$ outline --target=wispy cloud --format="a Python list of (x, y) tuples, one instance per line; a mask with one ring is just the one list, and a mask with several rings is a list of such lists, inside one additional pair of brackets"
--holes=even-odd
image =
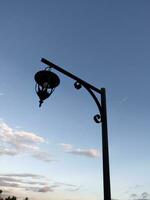
[(26, 153), (32, 156), (37, 159), (47, 162), (49, 162), (53, 160), (51, 154), (42, 150), (41, 151), (40, 144), (48, 142), (44, 139), (44, 138), (34, 133), (20, 130), (21, 131), (16, 130), (12, 128), (2, 121), (0, 123), (0, 139), (1, 137), (0, 144), (0, 156), (5, 155), (9, 156), (13, 156), (22, 154)]
[(44, 178), (44, 176), (30, 173), (8, 173), (4, 174), (0, 174), (0, 176), (5, 177), (13, 177), (26, 178), (40, 179)]
[(100, 154), (98, 150), (96, 149), (91, 148), (93, 149), (83, 149), (77, 148), (77, 149), (75, 148), (70, 144), (61, 143), (60, 145), (61, 145), (66, 153), (68, 153), (76, 155), (84, 156), (93, 158), (97, 158), (100, 157)]
[(64, 150), (69, 150), (73, 148), (74, 147), (70, 144), (61, 143), (60, 145), (62, 146)]
[(24, 187), (25, 190), (35, 192), (45, 193), (50, 192), (54, 192), (54, 191), (53, 187), (49, 186), (40, 187), (36, 186), (38, 187), (33, 187), (29, 186), (31, 187)]
[(80, 189), (80, 187), (76, 187), (74, 188), (70, 188), (66, 189), (66, 191), (73, 192), (79, 191)]
[(80, 149), (74, 149), (67, 152), (69, 153), (79, 155), (90, 157), (97, 158), (100, 156), (98, 151), (95, 149), (86, 149), (88, 150)]
[[(76, 185), (66, 183), (55, 181), (48, 181), (48, 180), (45, 176), (34, 174), (30, 174), (26, 173), (20, 174), (12, 173), (10, 174), (0, 174), (0, 186), (3, 188), (7, 187), (5, 188), (16, 189), (21, 189), (27, 191), (37, 192), (44, 193), (49, 192), (53, 192), (57, 189), (61, 187), (62, 188), (65, 190), (74, 192), (78, 190), (79, 190), (80, 187)], [(31, 179), (32, 177), (32, 181)]]
[(7, 147), (4, 148), (0, 147), (0, 155), (6, 155), (13, 156), (18, 154), (18, 152), (17, 151), (12, 149), (8, 149)]
[(35, 158), (43, 161), (48, 162), (54, 161), (51, 154), (46, 152), (39, 151), (35, 151), (32, 156)]
[[(45, 180), (45, 177), (40, 175), (32, 174), (17, 174), (13, 173), (15, 174), (0, 174), (0, 183), (1, 187), (8, 187), (17, 189), (18, 188), (26, 190), (30, 190), (33, 191), (33, 188), (38, 191), (39, 189), (44, 187), (48, 184)], [(32, 181), (30, 180), (31, 178), (33, 178), (31, 179), (36, 181)], [(36, 185), (34, 188), (33, 185)]]

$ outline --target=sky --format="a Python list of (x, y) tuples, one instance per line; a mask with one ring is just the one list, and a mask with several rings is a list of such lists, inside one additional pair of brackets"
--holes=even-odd
[(112, 199), (125, 200), (149, 197), (150, 191), (149, 187), (150, 183), (150, 161), (149, 157), (150, 151), (150, 125), (149, 120), (150, 106), (150, 92), (149, 88), (150, 82), (149, 76), (150, 72), (150, 27), (149, 23), (150, 15), (150, 1), (132, 0), (121, 1), (117, 0), (84, 0), (80, 1), (66, 0), (28, 0), (24, 1), (16, 0), (0, 0), (0, 7), (0, 113), (0, 185), (6, 195), (15, 195), (21, 199), (27, 196), (31, 199), (54, 200), (103, 200), (102, 150), (101, 129), (100, 124), (94, 123), (93, 117), (98, 111), (93, 100), (84, 88), (77, 91), (74, 87), (74, 81), (63, 75), (53, 70), (60, 78), (61, 82), (49, 99), (45, 101), (41, 108), (38, 107), (38, 98), (35, 92), (35, 85), (34, 76), (36, 72), (47, 67), (40, 61), (42, 57), (46, 58), (90, 83), (98, 88), (105, 87), (107, 96), (108, 128), (109, 140), (111, 187)]

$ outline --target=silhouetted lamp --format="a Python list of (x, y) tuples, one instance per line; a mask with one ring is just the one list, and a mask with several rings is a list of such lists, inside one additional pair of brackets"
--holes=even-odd
[(60, 80), (58, 76), (54, 73), (49, 70), (45, 69), (46, 70), (42, 70), (36, 73), (34, 79), (35, 77), (36, 84), (35, 88), (36, 92), (39, 97), (40, 101), (39, 99), (39, 106), (40, 108), (44, 100), (48, 98), (53, 92), (58, 85), (60, 84)]
[[(89, 83), (83, 80), (71, 73), (56, 65), (48, 60), (42, 57), (41, 61), (48, 66), (45, 70), (37, 72), (35, 75), (36, 87), (36, 92), (39, 97), (40, 101), (39, 100), (39, 105), (40, 107), (44, 100), (48, 98), (53, 92), (55, 88), (59, 85), (60, 81), (59, 77), (50, 70), (54, 69), (59, 72), (74, 80), (75, 84), (74, 85), (76, 89), (80, 89), (83, 86), (88, 92), (96, 103), (98, 109), (98, 113), (94, 117), (94, 121), (97, 123), (101, 123), (102, 131), (102, 145), (103, 175), (104, 198), (104, 200), (111, 200), (111, 187), (110, 182), (109, 161), (109, 151), (108, 138), (107, 121), (106, 100), (106, 93), (105, 88), (97, 88)], [(101, 99), (99, 97), (100, 95)]]

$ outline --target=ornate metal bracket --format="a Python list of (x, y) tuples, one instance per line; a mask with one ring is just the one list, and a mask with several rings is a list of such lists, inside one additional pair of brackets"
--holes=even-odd
[(96, 114), (93, 118), (96, 123), (101, 123), (101, 105), (97, 97), (93, 91), (92, 92), (92, 88), (91, 90), (86, 84), (81, 83), (77, 81), (74, 83), (74, 87), (78, 90), (82, 88), (82, 86), (88, 91), (94, 100), (98, 108), (99, 112), (99, 114)]
[[(58, 71), (64, 74), (74, 80), (75, 80), (74, 86), (77, 90), (81, 89), (82, 86), (87, 90), (94, 100), (98, 108), (99, 113), (94, 116), (93, 118), (96, 123), (100, 123), (102, 118), (102, 108), (101, 104), (98, 99), (95, 93), (99, 93), (97, 94), (101, 95), (101, 89), (99, 89), (87, 82), (83, 80), (71, 73), (58, 66), (51, 62), (43, 58), (40, 60), (45, 64), (51, 68), (53, 68)], [(59, 85), (59, 78), (56, 78), (57, 76), (58, 75), (53, 75), (55, 74), (51, 72), (51, 77), (55, 80), (56, 84), (56, 86)], [(48, 80), (49, 82), (51, 81), (49, 80)], [(55, 78), (53, 77), (55, 76)], [(52, 88), (54, 88), (53, 86)], [(50, 83), (49, 84), (50, 86)]]

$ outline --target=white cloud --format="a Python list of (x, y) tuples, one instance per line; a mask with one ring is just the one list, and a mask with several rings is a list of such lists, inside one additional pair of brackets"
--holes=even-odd
[(45, 152), (40, 149), (40, 144), (45, 143), (46, 143), (46, 140), (42, 137), (34, 133), (25, 131), (17, 131), (12, 128), (2, 121), (1, 123), (0, 121), (0, 139), (1, 137), (0, 144), (0, 156), (5, 155), (13, 156), (25, 153), (29, 154), (38, 159), (44, 161), (48, 162), (53, 160), (52, 159), (50, 153)]
[(15, 134), (15, 139), (20, 142), (35, 143), (41, 143), (45, 141), (45, 139), (35, 134), (30, 132), (20, 131), (16, 131)]
[(79, 149), (73, 148), (74, 147), (70, 144), (61, 143), (60, 145), (62, 146), (65, 152), (77, 155), (85, 156), (90, 157), (96, 158), (100, 157), (100, 154), (98, 150), (96, 149), (83, 149), (77, 148)]
[(74, 147), (70, 144), (61, 143), (60, 145), (62, 146), (64, 150), (69, 150), (73, 148)]
[(73, 192), (81, 190), (79, 189), (81, 188), (76, 188), (74, 189), (67, 189), (67, 191)]
[(38, 188), (37, 192), (44, 192), (42, 193), (49, 192), (53, 192), (54, 191), (53, 187), (50, 187), (46, 186), (44, 187)]
[[(61, 187), (65, 190), (74, 192), (78, 190), (79, 190), (79, 186), (71, 184), (61, 183), (63, 182), (51, 181), (47, 180), (45, 176), (40, 175), (36, 174), (25, 173), (21, 174), (17, 173), (11, 173), (9, 174), (0, 174), (0, 184), (2, 191), (5, 187), (9, 188), (9, 190), (13, 189), (14, 191), (17, 189), (21, 189), (25, 191), (39, 192), (41, 193), (52, 192), (60, 188)], [(32, 182), (31, 180), (32, 178)]]
[(6, 148), (4, 148), (0, 147), (0, 157), (2, 155), (6, 155), (13, 156), (18, 154), (19, 153), (15, 150), (13, 150)]
[(45, 139), (39, 136), (34, 133), (23, 131), (16, 131), (14, 130), (5, 123), (3, 122), (1, 122), (0, 125), (0, 133), (1, 141), (8, 143), (11, 143), (9, 144), (16, 146), (14, 147), (19, 148), (23, 146), (24, 147), (32, 145), (33, 146), (38, 145), (36, 144), (45, 142)]
[(26, 178), (30, 178), (37, 179), (44, 178), (44, 176), (35, 174), (27, 173), (9, 173), (5, 174), (0, 174), (0, 176), (5, 177), (13, 177)]
[(48, 162), (54, 161), (52, 158), (51, 154), (50, 154), (46, 152), (39, 151), (35, 151), (33, 155), (33, 157), (37, 158), (38, 159), (43, 161)]
[(18, 188), (19, 186), (19, 184), (15, 183), (11, 183), (3, 181), (0, 181), (1, 188), (2, 187), (13, 187)]
[(74, 150), (69, 150), (68, 153), (79, 155), (90, 157), (97, 158), (100, 156), (98, 150), (94, 149), (85, 149), (87, 150), (83, 149), (72, 149)]

